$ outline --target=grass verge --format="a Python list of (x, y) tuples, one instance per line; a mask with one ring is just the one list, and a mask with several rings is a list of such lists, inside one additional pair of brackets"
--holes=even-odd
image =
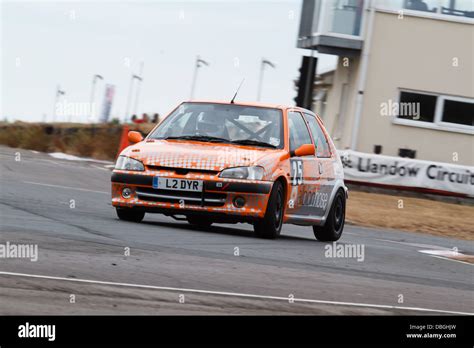
[(420, 233), (427, 233), (433, 235), (468, 240), (474, 240), (474, 206), (442, 202), (428, 199), (364, 192), (351, 190), (347, 204), (346, 221), (351, 224), (370, 227), (377, 227), (401, 230)]

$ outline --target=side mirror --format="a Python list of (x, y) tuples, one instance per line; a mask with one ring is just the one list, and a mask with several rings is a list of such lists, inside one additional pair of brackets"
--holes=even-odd
[(314, 156), (315, 154), (315, 146), (311, 144), (303, 144), (295, 150), (291, 152), (291, 156), (293, 157), (294, 156), (300, 157), (305, 156)]
[(143, 140), (143, 137), (141, 133), (136, 131), (129, 131), (128, 134), (128, 138), (129, 142), (134, 143), (132, 144), (140, 142)]

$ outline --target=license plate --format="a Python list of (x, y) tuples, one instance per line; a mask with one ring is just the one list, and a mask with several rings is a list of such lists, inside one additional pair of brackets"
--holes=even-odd
[(202, 192), (203, 188), (203, 181), (199, 180), (175, 179), (175, 178), (153, 177), (153, 188), (158, 189), (172, 190), (185, 191)]

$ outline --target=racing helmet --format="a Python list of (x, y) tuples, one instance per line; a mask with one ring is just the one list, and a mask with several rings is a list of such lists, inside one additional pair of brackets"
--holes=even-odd
[(216, 137), (227, 138), (227, 131), (225, 125), (225, 116), (215, 113), (203, 113), (197, 117), (197, 130), (199, 134)]

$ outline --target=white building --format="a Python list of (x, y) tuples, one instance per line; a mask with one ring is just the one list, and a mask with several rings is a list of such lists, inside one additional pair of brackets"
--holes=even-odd
[(323, 76), (325, 92), (316, 93), (314, 109), (321, 112), (322, 119), (339, 149), (349, 149), (369, 153), (378, 152), (390, 156), (397, 156), (404, 153), (419, 159), (465, 165), (474, 164), (474, 0), (304, 0), (298, 43), (298, 47), (339, 56), (336, 71)]

